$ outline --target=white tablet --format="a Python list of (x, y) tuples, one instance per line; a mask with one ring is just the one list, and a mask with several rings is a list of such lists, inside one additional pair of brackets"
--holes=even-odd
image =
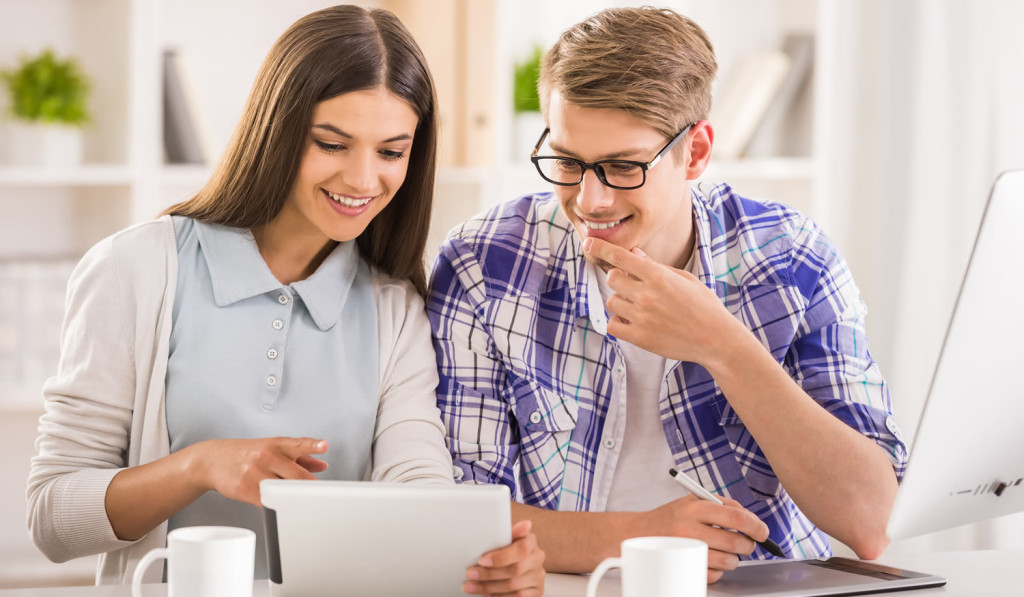
[(270, 594), (276, 597), (348, 597), (384, 597), (461, 595), (466, 570), (484, 553), (511, 543), (510, 495), (505, 485), (443, 487), (364, 482), (265, 480), (260, 483), (261, 500), (264, 508)]

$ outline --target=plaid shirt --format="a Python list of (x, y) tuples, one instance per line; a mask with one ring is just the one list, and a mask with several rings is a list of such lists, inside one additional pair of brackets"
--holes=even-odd
[[(451, 231), (434, 266), (427, 308), (434, 332), (440, 376), (438, 403), (448, 430), (450, 448), (463, 482), (505, 483), (522, 503), (553, 510), (602, 512), (620, 438), (605, 427), (611, 402), (626, 382), (616, 338), (606, 335), (606, 312), (589, 268), (584, 265), (579, 238), (550, 193), (523, 197), (498, 206)], [(889, 390), (868, 351), (864, 325), (865, 308), (847, 266), (830, 241), (808, 217), (777, 203), (740, 197), (727, 185), (707, 186), (707, 193), (693, 188), (698, 276), (768, 349), (797, 383), (826, 410), (879, 444), (889, 456), (900, 479), (909, 454), (893, 419)], [(754, 440), (706, 369), (692, 362), (670, 362), (660, 401), (661, 423), (676, 466), (713, 492), (736, 500), (768, 524), (771, 536), (790, 557), (818, 557), (832, 553), (828, 539), (795, 505)], [(753, 558), (771, 557), (758, 546)]]

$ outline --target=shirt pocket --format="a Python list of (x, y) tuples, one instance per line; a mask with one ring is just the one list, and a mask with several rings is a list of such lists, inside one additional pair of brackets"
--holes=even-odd
[(559, 483), (564, 473), (573, 432), (576, 428), (579, 411), (578, 404), (573, 397), (561, 395), (531, 379), (519, 378), (512, 385), (514, 415), (520, 437), (520, 473), (524, 478), (524, 497), (529, 504), (533, 493), (543, 494), (543, 487)]
[(574, 398), (561, 395), (529, 378), (517, 378), (512, 385), (514, 412), (520, 431), (524, 436), (536, 434), (570, 432), (576, 427), (578, 416), (578, 403)]
[(720, 420), (720, 424), (723, 429), (732, 449), (732, 455), (747, 485), (751, 490), (755, 498), (765, 501), (780, 497), (782, 487), (770, 465), (754, 439), (742, 421), (731, 408), (727, 407)]

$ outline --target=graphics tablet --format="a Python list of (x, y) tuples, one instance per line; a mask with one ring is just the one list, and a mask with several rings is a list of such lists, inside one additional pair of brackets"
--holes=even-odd
[(777, 560), (753, 563), (725, 573), (717, 583), (708, 586), (708, 597), (736, 597), (747, 596), (770, 597), (814, 597), (859, 595), (882, 592), (941, 586), (946, 584), (946, 578), (890, 567), (874, 563), (838, 557), (825, 559), (791, 560)]
[(466, 569), (486, 552), (511, 543), (510, 495), (504, 485), (439, 487), (384, 483), (328, 481), (263, 480), (259, 485), (264, 508), (271, 596), (278, 597), (375, 597), (432, 596), (461, 595)]

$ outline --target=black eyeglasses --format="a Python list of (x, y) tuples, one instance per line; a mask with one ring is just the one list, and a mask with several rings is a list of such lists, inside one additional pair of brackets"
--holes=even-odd
[(538, 152), (550, 130), (546, 127), (534, 148), (530, 158), (543, 178), (553, 184), (563, 186), (572, 186), (580, 184), (583, 180), (586, 170), (593, 169), (598, 179), (605, 185), (613, 189), (630, 190), (642, 187), (646, 181), (646, 172), (657, 164), (667, 152), (685, 136), (695, 124), (689, 124), (660, 150), (651, 161), (645, 162), (617, 159), (601, 160), (591, 163), (569, 157), (557, 156), (537, 156)]

